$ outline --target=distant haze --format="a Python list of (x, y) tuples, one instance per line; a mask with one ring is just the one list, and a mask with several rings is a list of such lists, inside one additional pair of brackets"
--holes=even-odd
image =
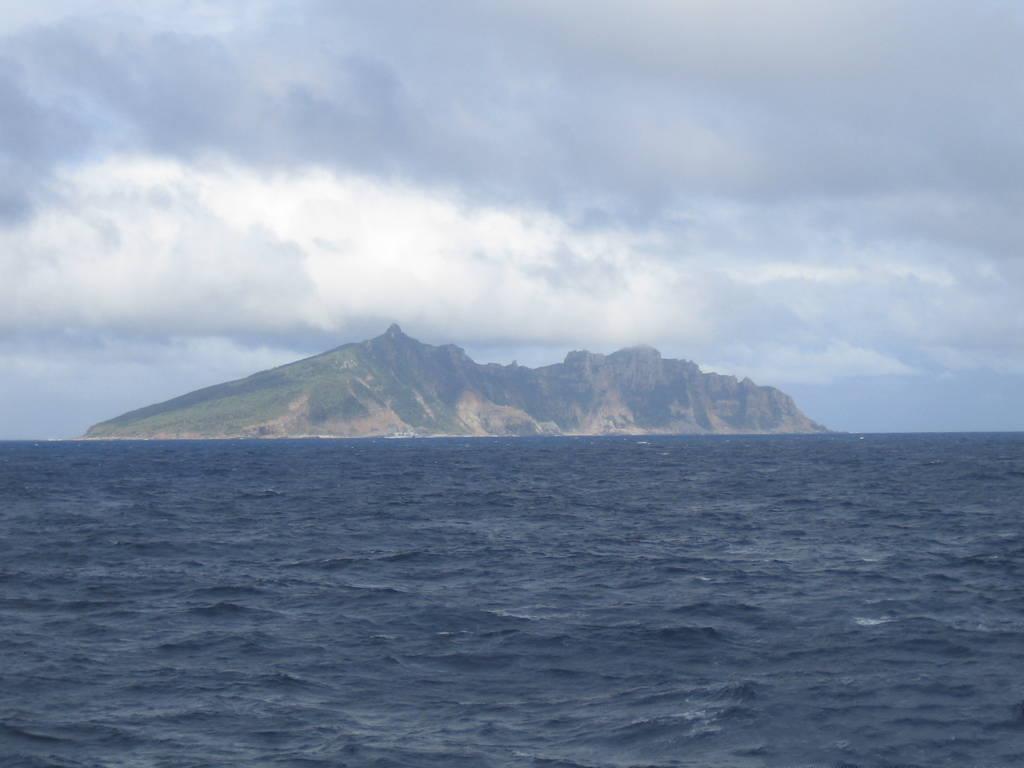
[(0, 438), (68, 437), (118, 413), (379, 333), (393, 321), (424, 342), (457, 342), (479, 362), (552, 363), (572, 348), (606, 352), (635, 343), (786, 390), (809, 417), (842, 431), (1024, 430), (1024, 132), (1024, 6), (1003, 2), (649, 0), (336, 3), (324, 1), (0, 2)]

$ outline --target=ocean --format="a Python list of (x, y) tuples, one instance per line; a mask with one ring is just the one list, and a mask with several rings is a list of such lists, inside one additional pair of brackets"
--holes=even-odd
[(275, 766), (543, 766), (547, 768), (889, 766), (1024, 766), (1024, 434), (268, 441), (0, 443), (0, 766), (124, 767)]

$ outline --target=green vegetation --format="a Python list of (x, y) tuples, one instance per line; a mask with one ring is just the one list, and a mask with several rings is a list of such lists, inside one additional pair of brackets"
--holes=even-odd
[(422, 345), (393, 326), (381, 336), (231, 382), (201, 389), (174, 399), (128, 413), (90, 428), (87, 438), (203, 438), (256, 436), (422, 434), (678, 433), (727, 432), (812, 432), (825, 430), (805, 417), (784, 393), (732, 377), (701, 373), (694, 363), (664, 359), (652, 348), (633, 348), (605, 356), (582, 352), (569, 353), (565, 363), (532, 370), (519, 366), (477, 365), (458, 347)]

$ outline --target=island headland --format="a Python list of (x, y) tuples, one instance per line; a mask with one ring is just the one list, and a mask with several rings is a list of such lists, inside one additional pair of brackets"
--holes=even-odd
[(694, 362), (663, 358), (657, 350), (642, 345), (607, 354), (571, 351), (561, 363), (531, 369), (517, 364), (477, 364), (459, 346), (422, 344), (392, 324), (384, 334), (237, 380), (211, 386), (92, 425), (84, 437), (98, 439), (186, 439), (250, 437), (491, 436), (559, 435), (750, 434), (817, 433), (829, 431), (803, 414), (788, 395), (773, 387), (756, 385), (751, 380), (701, 371)]

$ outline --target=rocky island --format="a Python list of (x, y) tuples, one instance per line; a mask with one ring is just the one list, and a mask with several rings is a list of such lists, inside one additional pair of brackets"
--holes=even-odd
[(327, 437), (472, 435), (476, 436), (652, 434), (758, 434), (827, 432), (825, 428), (806, 417), (783, 391), (730, 376), (702, 372), (694, 362), (664, 358), (651, 347), (631, 347), (607, 355), (580, 351), (570, 352), (562, 363), (532, 369), (517, 365), (477, 364), (457, 345), (424, 345), (393, 324), (383, 335), (233, 381), (205, 388), (98, 423), (84, 437), (159, 439), (322, 436)]

